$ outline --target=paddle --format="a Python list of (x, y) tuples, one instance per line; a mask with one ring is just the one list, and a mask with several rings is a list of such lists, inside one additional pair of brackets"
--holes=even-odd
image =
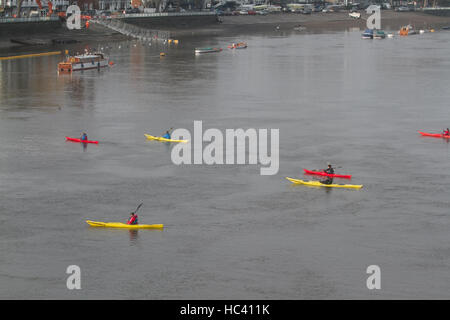
[(136, 213), (140, 208), (143, 204), (144, 203), (140, 203), (137, 207), (135, 211), (134, 210), (135, 215)]

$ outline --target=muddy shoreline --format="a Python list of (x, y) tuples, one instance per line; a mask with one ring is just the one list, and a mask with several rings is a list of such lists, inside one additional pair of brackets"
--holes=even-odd
[[(179, 30), (168, 30), (174, 35), (181, 37), (207, 35), (224, 35), (262, 33), (272, 32), (292, 31), (294, 27), (300, 25), (307, 28), (302, 32), (319, 33), (326, 32), (341, 31), (356, 28), (363, 30), (366, 28), (366, 21), (369, 15), (362, 13), (360, 19), (355, 19), (348, 16), (348, 12), (340, 12), (338, 13), (315, 13), (310, 15), (294, 14), (275, 14), (264, 16), (224, 16), (221, 23), (201, 29)], [(443, 26), (450, 24), (450, 17), (440, 16), (436, 16), (419, 12), (406, 12), (382, 11), (382, 27), (385, 31), (394, 32), (398, 31), (402, 25), (412, 24), (416, 29), (425, 29), (434, 28), (439, 29)]]
[[(167, 32), (171, 38), (179, 39), (202, 36), (208, 37), (212, 36), (256, 34), (282, 32), (293, 32), (293, 27), (300, 25), (306, 28), (302, 32), (311, 33), (334, 32), (346, 30), (365, 29), (368, 14), (362, 13), (361, 19), (354, 19), (348, 16), (348, 12), (340, 12), (338, 13), (314, 13), (310, 15), (294, 14), (272, 14), (264, 16), (222, 16), (220, 23), (201, 26), (177, 28), (162, 28), (158, 30)], [(20, 52), (39, 51), (44, 48), (52, 47), (52, 40), (56, 39), (63, 40), (74, 40), (80, 43), (91, 43), (95, 42), (102, 43), (119, 41), (128, 39), (128, 37), (100, 25), (92, 23), (89, 29), (75, 30), (68, 30), (64, 27), (56, 28), (50, 32), (27, 34), (14, 34), (3, 36), (0, 42), (0, 56), (5, 56), (11, 53)], [(417, 29), (427, 29), (434, 28), (438, 30), (445, 26), (450, 25), (450, 17), (442, 16), (437, 16), (419, 12), (398, 12), (390, 11), (382, 11), (382, 28), (389, 32), (396, 32), (402, 25), (411, 24)], [(45, 46), (33, 45), (26, 46), (11, 42), (10, 39), (29, 40), (46, 44)]]

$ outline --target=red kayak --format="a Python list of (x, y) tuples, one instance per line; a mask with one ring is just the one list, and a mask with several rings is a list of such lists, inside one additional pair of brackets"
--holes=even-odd
[(98, 141), (82, 140), (78, 138), (74, 138), (66, 137), (67, 142), (68, 141), (82, 143), (92, 143), (96, 144), (100, 143)]
[(351, 175), (347, 175), (331, 174), (326, 173), (322, 171), (316, 171), (304, 169), (305, 174), (316, 175), (327, 176), (335, 178), (342, 178), (351, 179)]
[(422, 136), (434, 137), (439, 138), (450, 138), (450, 135), (439, 134), (429, 133), (422, 132), (418, 131)]

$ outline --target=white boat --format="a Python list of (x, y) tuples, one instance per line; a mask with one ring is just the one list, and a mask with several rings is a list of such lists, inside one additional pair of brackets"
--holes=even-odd
[(219, 52), (222, 51), (222, 48), (217, 48), (209, 47), (207, 48), (196, 48), (195, 51), (196, 54), (207, 53)]
[(306, 27), (304, 26), (298, 25), (293, 28), (295, 31), (302, 31), (306, 30)]
[(69, 72), (77, 71), (93, 69), (98, 69), (110, 66), (109, 59), (103, 55), (105, 54), (99, 53), (88, 53), (83, 55), (71, 56), (66, 61), (58, 63), (58, 72), (66, 72), (71, 73)]

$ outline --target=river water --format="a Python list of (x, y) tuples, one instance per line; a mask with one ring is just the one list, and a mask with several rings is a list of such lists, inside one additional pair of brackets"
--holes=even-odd
[[(57, 76), (56, 66), (61, 56), (0, 61), (0, 298), (24, 299), (333, 299), (450, 298), (449, 142), (440, 139), (420, 137), (416, 130), (437, 131), (449, 126), (450, 33), (442, 32), (376, 41), (360, 40), (360, 30), (317, 34), (276, 33), (240, 37), (192, 38), (176, 45), (149, 45), (134, 41), (118, 42), (103, 48), (115, 63), (110, 69)], [(258, 165), (173, 165), (170, 145), (145, 140), (144, 133), (160, 135), (169, 127), (193, 129), (194, 120), (203, 120), (203, 128), (280, 129), (280, 167), (277, 175), (261, 176)], [(338, 172), (353, 175), (351, 182), (335, 179), (337, 183), (364, 184), (363, 189), (320, 189), (291, 185), (284, 177), (304, 178), (302, 168), (323, 169), (329, 161), (339, 167)], [(141, 201), (140, 223), (164, 223), (165, 229), (140, 231), (90, 228), (84, 220), (124, 221)], [(66, 267), (77, 264), (81, 269), (81, 290), (66, 289)], [(367, 266), (378, 265), (381, 270), (381, 290), (367, 290)], [(87, 146), (66, 142), (64, 136), (80, 137), (82, 130), (101, 144)], [(194, 56), (194, 47), (222, 46), (222, 53)], [(228, 50), (228, 43), (245, 40), (250, 46), (245, 50)], [(73, 52), (85, 47), (68, 47)]]

